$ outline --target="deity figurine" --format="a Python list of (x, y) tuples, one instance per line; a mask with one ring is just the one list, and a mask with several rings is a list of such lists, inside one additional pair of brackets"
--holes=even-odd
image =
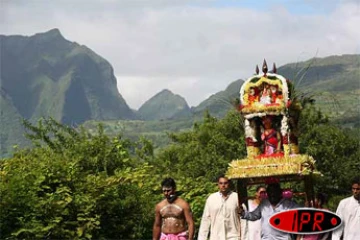
[(271, 100), (270, 96), (271, 92), (269, 84), (265, 83), (264, 82), (263, 88), (260, 99), (260, 103), (265, 104), (263, 105), (270, 104), (271, 104)]
[(270, 116), (264, 116), (262, 120), (263, 125), (264, 129), (261, 138), (264, 143), (264, 150), (263, 154), (265, 155), (269, 155), (282, 152), (281, 151), (281, 135), (277, 130), (272, 127), (272, 122), (273, 118)]
[(280, 96), (278, 91), (278, 87), (274, 85), (271, 85), (270, 88), (270, 94), (271, 98), (270, 99), (272, 100), (270, 100), (272, 104), (276, 104), (279, 103), (279, 99), (280, 101), (279, 96)]
[(257, 89), (253, 87), (252, 86), (249, 90), (248, 101), (249, 105), (253, 105), (252, 104), (259, 101), (259, 98)]

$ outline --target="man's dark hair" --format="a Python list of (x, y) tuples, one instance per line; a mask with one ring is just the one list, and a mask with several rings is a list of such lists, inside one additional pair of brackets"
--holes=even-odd
[(224, 178), (228, 179), (228, 177), (227, 177), (223, 174), (219, 175), (217, 178), (217, 182), (219, 182), (220, 178)]
[(174, 179), (170, 178), (166, 178), (161, 182), (161, 186), (164, 187), (170, 187), (174, 189), (176, 189), (176, 184)]
[(324, 205), (327, 201), (327, 195), (324, 193), (320, 193), (322, 192), (318, 193), (317, 192), (316, 198), (319, 199), (317, 200), (321, 202), (321, 205), (320, 206)]
[(360, 177), (358, 176), (357, 176), (353, 178), (351, 185), (356, 184), (360, 184)]
[(269, 184), (268, 185), (266, 189), (268, 193), (269, 192), (276, 190), (278, 191), (281, 190), (281, 187), (279, 183), (271, 183)]
[(266, 189), (266, 187), (262, 185), (260, 185), (256, 188), (256, 192), (257, 192), (262, 188)]

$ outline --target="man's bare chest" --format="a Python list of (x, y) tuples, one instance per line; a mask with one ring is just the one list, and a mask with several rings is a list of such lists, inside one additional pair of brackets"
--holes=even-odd
[(168, 217), (177, 218), (182, 218), (184, 213), (183, 208), (177, 205), (172, 203), (173, 204), (167, 204), (160, 209), (160, 213), (163, 218), (170, 218)]

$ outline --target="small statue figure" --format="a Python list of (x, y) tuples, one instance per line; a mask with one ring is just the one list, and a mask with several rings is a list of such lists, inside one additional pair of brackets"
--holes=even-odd
[(275, 85), (271, 85), (270, 88), (271, 104), (280, 104), (282, 96), (280, 93), (279, 95), (278, 86)]
[(264, 82), (263, 88), (260, 99), (260, 103), (262, 103), (264, 105), (271, 104), (271, 100), (270, 95), (271, 93), (269, 84), (265, 83)]
[(257, 88), (251, 87), (249, 90), (248, 101), (249, 105), (253, 105), (252, 104), (259, 101), (259, 98)]
[(281, 134), (276, 130), (272, 127), (272, 119), (274, 119), (270, 116), (266, 116), (264, 117), (263, 118), (263, 123), (264, 129), (261, 138), (264, 142), (264, 155), (270, 155), (276, 153), (280, 153), (281, 151)]

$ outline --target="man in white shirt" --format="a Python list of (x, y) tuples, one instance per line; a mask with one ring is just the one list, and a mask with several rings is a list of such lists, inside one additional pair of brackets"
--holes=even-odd
[[(241, 240), (260, 240), (261, 238), (261, 223), (260, 219), (255, 221), (250, 221), (243, 219), (241, 221)], [(246, 209), (250, 212), (254, 211), (260, 203), (262, 199), (266, 198), (266, 187), (261, 185), (256, 188), (255, 198), (253, 199), (248, 199), (248, 210), (244, 204), (242, 205), (244, 209)]]
[[(269, 221), (270, 217), (275, 214), (280, 212), (298, 207), (296, 203), (289, 199), (282, 197), (282, 190), (279, 183), (272, 183), (267, 186), (266, 192), (269, 198), (262, 200), (259, 206), (255, 210), (251, 212), (240, 209), (241, 218), (253, 221), (261, 219), (261, 240), (288, 240), (292, 238), (291, 234), (279, 231), (270, 226)], [(298, 235), (296, 238), (297, 239), (301, 238)]]
[(360, 240), (360, 177), (355, 177), (352, 182), (352, 192), (353, 196), (341, 200), (338, 206), (336, 213), (342, 220), (342, 225), (332, 233), (332, 240), (340, 240), (343, 234), (343, 240)]
[(223, 175), (218, 178), (218, 184), (219, 192), (213, 193), (207, 198), (201, 222), (199, 231), (198, 240), (207, 240), (210, 232), (210, 240), (236, 240), (240, 239), (240, 219), (238, 214), (239, 208), (238, 198), (237, 193), (233, 192), (229, 190), (229, 179)]

